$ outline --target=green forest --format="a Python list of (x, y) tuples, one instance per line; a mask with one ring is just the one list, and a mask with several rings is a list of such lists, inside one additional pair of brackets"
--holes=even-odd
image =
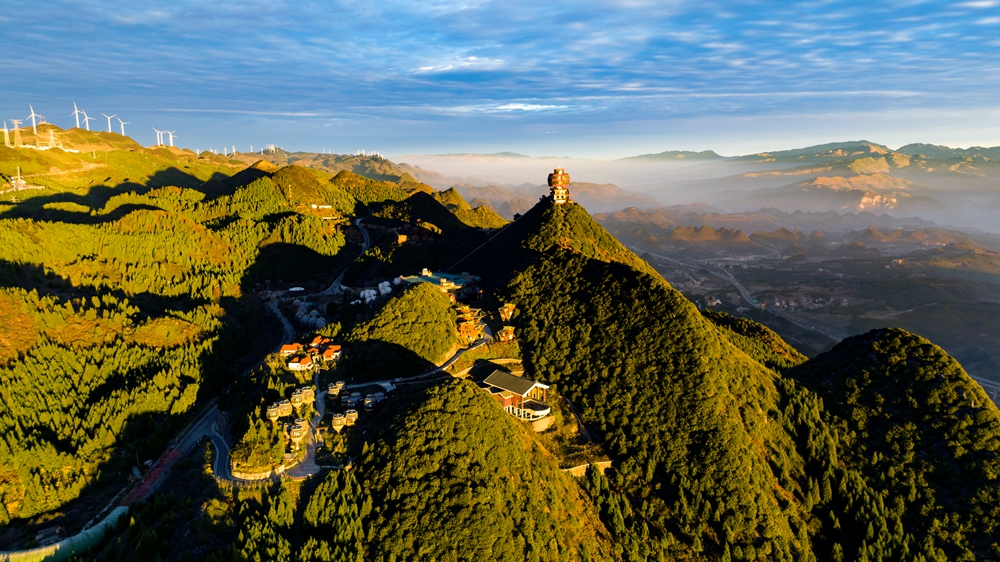
[(356, 325), (345, 338), (351, 344), (351, 356), (347, 363), (349, 372), (356, 376), (371, 379), (382, 379), (415, 375), (439, 362), (457, 345), (456, 314), (449, 299), (439, 289), (428, 283), (421, 283), (412, 286), (388, 300), (373, 317)]
[[(1000, 411), (954, 359), (929, 341), (898, 329), (877, 329), (848, 339), (809, 360), (766, 327), (745, 318), (699, 309), (599, 225), (580, 204), (542, 201), (511, 223), (484, 207), (472, 208), (455, 190), (435, 191), (380, 159), (282, 153), (263, 163), (165, 148), (113, 145), (116, 136), (79, 134), (91, 152), (32, 154), (24, 166), (37, 175), (54, 166), (75, 172), (46, 178), (22, 201), (0, 200), (0, 549), (32, 547), (36, 531), (55, 524), (75, 533), (133, 479), (132, 470), (160, 456), (202, 408), (218, 408), (227, 422), (218, 426), (231, 448), (227, 459), (206, 442), (182, 451), (159, 489), (135, 502), (103, 544), (78, 559), (108, 561), (696, 560), (881, 561), (1000, 560)], [(500, 305), (513, 302), (517, 369), (546, 385), (560, 423), (605, 462), (570, 472), (543, 429), (506, 414), (475, 373), (504, 367), (488, 347), (466, 356), (462, 378), (428, 370), (459, 350), (455, 307), (447, 295), (431, 284), (394, 286), (393, 294), (362, 304), (357, 290), (423, 268), (482, 276), (480, 307), (496, 329)], [(286, 341), (274, 309), (287, 311), (292, 299), (317, 300), (336, 278), (347, 294), (327, 294), (315, 305), (329, 322), (321, 331), (344, 348), (344, 357), (313, 372), (291, 372), (273, 350)], [(315, 433), (344, 460), (309, 477), (245, 481), (213, 473), (217, 461), (243, 472), (264, 472), (283, 462), (285, 421), (316, 414)], [(318, 392), (337, 379), (360, 395), (385, 390), (386, 400), (366, 406), (354, 426), (334, 429), (331, 416), (346, 409), (331, 395), (324, 416), (309, 403), (275, 424), (264, 417), (267, 406), (314, 382)], [(416, 243), (395, 237), (399, 225), (419, 230)], [(1, 149), (0, 173), (18, 159), (11, 149)], [(387, 388), (369, 383), (429, 373)], [(310, 341), (315, 331), (294, 325), (297, 341)], [(271, 293), (296, 284), (300, 288), (272, 303)], [(372, 246), (363, 253), (363, 227)]]

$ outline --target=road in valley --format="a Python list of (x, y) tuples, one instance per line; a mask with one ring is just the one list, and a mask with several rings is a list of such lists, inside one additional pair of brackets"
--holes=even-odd
[[(824, 326), (819, 326), (812, 322), (798, 318), (787, 312), (776, 308), (767, 308), (757, 302), (752, 293), (744, 286), (729, 272), (723, 269), (706, 264), (700, 265), (696, 262), (692, 264), (663, 256), (646, 252), (656, 258), (684, 268), (696, 270), (703, 270), (718, 278), (731, 284), (737, 289), (744, 300), (753, 308), (773, 314), (801, 328), (821, 334), (839, 343), (849, 335)], [(641, 251), (632, 248), (636, 253)]]

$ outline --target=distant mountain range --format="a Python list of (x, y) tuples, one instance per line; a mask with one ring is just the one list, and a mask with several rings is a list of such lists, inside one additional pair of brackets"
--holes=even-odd
[[(859, 139), (726, 158), (713, 151), (667, 151), (612, 160), (545, 156), (533, 157), (518, 153), (407, 155), (399, 163), (376, 157), (276, 151), (263, 157), (279, 166), (294, 164), (336, 173), (344, 169), (379, 181), (397, 181), (404, 176), (438, 190), (454, 188), (474, 206), (486, 205), (507, 219), (528, 209), (547, 191), (543, 178), (555, 167), (565, 167), (575, 181), (570, 187), (572, 198), (594, 213), (612, 212), (631, 207), (652, 209), (672, 204), (703, 202), (730, 215), (765, 208), (791, 213), (864, 213), (887, 214), (897, 218), (916, 217), (939, 224), (952, 224), (996, 230), (995, 214), (1000, 208), (1000, 147), (955, 148), (917, 143), (894, 149), (882, 144)], [(239, 154), (233, 157), (241, 161), (258, 156)]]
[[(727, 157), (712, 151), (668, 151), (611, 160), (579, 158), (533, 157), (511, 153), (444, 155), (407, 155), (405, 166), (418, 179), (439, 189), (460, 185), (466, 197), (473, 198), (472, 187), (490, 187), (490, 197), (481, 197), (502, 213), (522, 211), (534, 192), (525, 186), (536, 185), (554, 167), (565, 167), (575, 180), (591, 184), (613, 186), (600, 194), (590, 191), (579, 200), (594, 213), (632, 206), (652, 208), (658, 205), (706, 203), (729, 213), (769, 207), (789, 212), (857, 212), (870, 211), (902, 217), (916, 216), (939, 223), (994, 228), (996, 210), (1000, 209), (1000, 147), (955, 148), (917, 143), (894, 149), (876, 142), (857, 140)], [(513, 191), (505, 196), (492, 186)]]
[(703, 159), (707, 160), (720, 159), (725, 158), (712, 150), (700, 151), (702, 152), (686, 151), (669, 151), (653, 154), (647, 154), (624, 158), (620, 160), (630, 160), (634, 159), (649, 160), (678, 160), (685, 159), (692, 160)]
[(694, 211), (681, 207), (669, 209), (645, 209), (631, 208), (612, 213), (599, 213), (593, 217), (625, 244), (651, 252), (686, 250), (700, 254), (721, 252), (739, 255), (759, 254), (777, 251), (787, 252), (796, 247), (792, 254), (807, 248), (815, 253), (818, 246), (823, 254), (842, 245), (859, 245), (863, 248), (887, 251), (895, 253), (951, 245), (965, 245), (971, 248), (984, 247), (1000, 251), (1000, 236), (975, 235), (944, 228), (920, 219), (897, 219), (886, 214), (860, 213), (788, 213), (775, 209), (763, 209), (748, 213), (723, 214), (702, 209)]
[(839, 176), (829, 177), (817, 177), (775, 188), (763, 188), (746, 192), (730, 192), (733, 196), (724, 200), (724, 206), (732, 208), (750, 208), (771, 207), (808, 212), (823, 212), (828, 210), (847, 211), (869, 211), (898, 212), (908, 214), (918, 214), (923, 211), (944, 209), (944, 204), (928, 194), (934, 191), (902, 178), (898, 178), (879, 172), (848, 177)]

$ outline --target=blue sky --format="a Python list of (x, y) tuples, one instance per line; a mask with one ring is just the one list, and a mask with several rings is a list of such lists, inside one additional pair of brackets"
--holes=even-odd
[(629, 1), (609, 2), (343, 1), (133, 2), (5, 0), (0, 16), (4, 47), (0, 60), (0, 119), (23, 118), (30, 103), (51, 122), (69, 127), (74, 100), (92, 116), (116, 112), (132, 123), (126, 130), (146, 145), (153, 141), (152, 126), (177, 130), (178, 144), (194, 148), (275, 144), (294, 150), (381, 150), (384, 154), (515, 151), (529, 154), (612, 157), (674, 149), (709, 150), (735, 154), (862, 138), (896, 146), (911, 142), (1000, 145), (1000, 0), (945, 2), (803, 2)]

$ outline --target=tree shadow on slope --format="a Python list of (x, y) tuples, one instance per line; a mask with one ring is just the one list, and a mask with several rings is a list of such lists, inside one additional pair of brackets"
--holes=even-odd
[[(57, 355), (71, 354), (75, 359), (60, 362), (63, 368), (48, 368), (45, 378), (7, 377), (6, 392), (45, 397), (57, 405), (39, 409), (30, 417), (6, 407), (0, 407), (22, 430), (4, 436), (14, 446), (3, 464), (14, 471), (6, 473), (23, 487), (18, 512), (28, 514), (13, 520), (0, 537), (0, 550), (31, 547), (34, 534), (40, 529), (60, 524), (72, 535), (103, 508), (130, 481), (133, 467), (145, 472), (144, 461), (158, 459), (168, 448), (168, 444), (211, 398), (280, 341), (280, 327), (276, 331), (261, 303), (250, 294), (239, 298), (222, 298), (218, 303), (224, 311), (211, 348), (190, 347), (196, 357), (175, 365), (179, 355), (162, 349), (146, 354), (139, 343), (124, 343), (120, 337), (102, 345), (121, 367), (110, 366), (111, 372), (85, 395), (75, 390), (80, 384), (59, 383), (75, 371), (77, 377), (92, 377), (93, 346), (78, 348), (74, 344), (49, 342), (47, 334), (41, 336), (48, 347), (43, 351), (47, 362), (59, 361)], [(68, 280), (44, 271), (42, 267), (0, 261), (0, 286), (39, 291), (39, 295), (57, 297), (62, 302), (74, 302), (76, 309), (100, 296), (116, 298), (138, 308), (136, 323), (174, 315), (168, 311), (187, 310), (207, 303), (150, 294), (131, 295), (88, 287), (76, 287)], [(60, 402), (114, 409), (112, 401), (129, 400), (129, 408), (150, 410), (125, 416), (119, 428), (111, 429), (107, 419), (86, 430), (90, 435), (81, 442), (77, 434), (70, 440), (64, 428), (80, 427), (79, 421), (53, 418)], [(78, 480), (56, 486), (38, 481), (38, 475), (52, 472), (58, 467), (78, 475), (86, 467), (92, 476), (87, 482)], [(190, 404), (178, 410), (166, 396), (196, 384), (197, 390)], [(20, 393), (13, 387), (19, 379), (33, 387)], [(79, 457), (85, 450), (96, 451), (99, 457)], [(111, 448), (110, 455), (101, 462), (101, 448)], [(16, 487), (0, 491), (0, 499), (16, 491)], [(40, 363), (35, 360), (18, 368), (22, 371)], [(156, 384), (167, 384), (159, 397)], [(20, 403), (17, 408), (32, 408), (30, 403)], [(24, 439), (26, 446), (18, 447), (16, 440)], [(198, 371), (184, 373), (193, 366)]]
[(350, 343), (349, 354), (344, 360), (345, 373), (357, 381), (389, 380), (401, 377), (405, 378), (415, 376), (436, 367), (435, 364), (403, 346), (393, 343), (377, 340)]
[[(195, 176), (174, 167), (154, 173), (144, 185), (129, 180), (113, 185), (105, 183), (109, 178), (95, 185), (68, 191), (32, 196), (32, 191), (21, 192), (26, 199), (16, 202), (0, 202), (0, 219), (21, 218), (35, 218), (39, 220), (54, 220), (76, 224), (90, 224), (94, 222), (105, 222), (105, 217), (95, 219), (89, 215), (90, 211), (99, 212), (108, 202), (114, 196), (133, 192), (141, 196), (153, 189), (170, 186), (199, 190), (206, 183)], [(72, 212), (57, 207), (71, 205), (79, 206), (81, 211), (86, 208), (86, 212)], [(60, 211), (50, 215), (44, 214), (53, 211)], [(229, 177), (218, 173), (223, 178)]]
[(330, 281), (346, 268), (357, 254), (358, 249), (349, 244), (344, 247), (334, 256), (323, 255), (307, 247), (286, 243), (273, 243), (261, 248), (256, 260), (243, 277), (243, 291), (251, 290), (254, 284), (267, 280), (281, 279), (287, 283), (308, 284), (324, 284)]

